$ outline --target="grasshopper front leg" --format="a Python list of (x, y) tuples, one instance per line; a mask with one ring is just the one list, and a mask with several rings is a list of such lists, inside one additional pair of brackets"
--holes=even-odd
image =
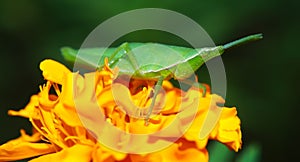
[(162, 87), (163, 81), (166, 78), (163, 76), (161, 76), (157, 82), (154, 89), (154, 93), (151, 104), (150, 105), (150, 106), (145, 119), (145, 125), (147, 126), (149, 124), (149, 120), (150, 116), (152, 113), (155, 103), (155, 102), (157, 98), (157, 96)]

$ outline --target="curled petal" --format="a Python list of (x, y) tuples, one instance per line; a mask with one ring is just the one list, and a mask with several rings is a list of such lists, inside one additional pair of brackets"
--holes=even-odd
[(46, 80), (54, 82), (60, 84), (62, 84), (66, 75), (66, 74), (71, 73), (71, 71), (63, 65), (60, 63), (50, 59), (46, 59), (40, 63), (40, 69), (43, 71), (43, 75)]
[(58, 97), (56, 95), (50, 94), (49, 95), (50, 89), (53, 85), (49, 80), (43, 87), (40, 93), (39, 94), (39, 103), (40, 107), (46, 110), (50, 110), (54, 108), (58, 101)]

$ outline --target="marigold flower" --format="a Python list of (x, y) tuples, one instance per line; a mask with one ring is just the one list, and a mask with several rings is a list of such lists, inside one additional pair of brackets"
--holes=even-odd
[[(11, 161), (35, 157), (31, 162), (48, 161), (58, 161), (87, 162), (91, 161), (100, 162), (111, 162), (115, 161), (128, 162), (139, 162), (144, 161), (151, 162), (208, 161), (208, 152), (205, 148), (209, 139), (217, 140), (223, 143), (231, 149), (237, 152), (241, 147), (241, 139), (240, 120), (237, 116), (237, 112), (235, 108), (218, 107), (217, 103), (225, 103), (224, 99), (216, 94), (212, 94), (208, 91), (205, 98), (194, 94), (200, 90), (191, 87), (186, 93), (172, 85), (169, 81), (164, 81), (163, 86), (164, 92), (159, 94), (155, 108), (160, 107), (152, 112), (159, 112), (150, 117), (149, 123), (146, 127), (144, 120), (129, 115), (137, 112), (131, 107), (138, 107), (143, 108), (149, 106), (151, 102), (151, 93), (155, 82), (147, 80), (131, 80), (130, 85), (126, 86), (120, 78), (116, 79), (117, 73), (117, 69), (110, 69), (107, 64), (102, 70), (84, 74), (74, 73), (58, 62), (51, 60), (45, 60), (39, 66), (47, 83), (40, 87), (39, 93), (31, 97), (30, 101), (25, 108), (18, 111), (9, 110), (8, 115), (21, 116), (29, 119), (33, 126), (33, 133), (31, 136), (26, 134), (24, 130), (21, 130), (21, 137), (12, 140), (0, 146), (0, 161)], [(167, 148), (150, 153), (138, 154), (119, 152), (108, 147), (97, 141), (92, 131), (87, 129), (82, 122), (81, 115), (88, 120), (96, 127), (100, 127), (94, 121), (100, 120), (92, 116), (93, 112), (89, 112), (89, 104), (96, 101), (105, 117), (105, 121), (125, 132), (136, 134), (147, 134), (157, 132), (169, 126), (174, 120), (178, 127), (183, 127), (188, 126), (184, 119), (194, 119), (191, 125), (183, 135)], [(208, 112), (213, 110), (208, 107), (213, 104), (215, 109), (222, 109), (220, 119), (208, 136), (203, 139), (199, 139), (200, 127), (204, 121)], [(126, 139), (122, 139), (122, 135), (117, 134), (107, 134), (111, 141), (122, 147), (126, 145)], [(162, 136), (161, 141), (168, 140), (168, 137), (177, 137), (181, 132), (176, 128), (168, 129), (168, 136)], [(195, 101), (200, 101), (195, 117), (188, 109)], [(77, 109), (75, 99), (83, 100), (85, 110)], [(155, 141), (151, 141), (146, 137), (139, 140), (150, 143)], [(94, 99), (88, 90), (93, 90), (96, 97)], [(142, 114), (147, 110), (141, 109), (138, 113)], [(55, 94), (50, 93), (50, 89), (54, 89)], [(119, 101), (114, 99), (120, 95)], [(179, 115), (182, 120), (178, 120)]]

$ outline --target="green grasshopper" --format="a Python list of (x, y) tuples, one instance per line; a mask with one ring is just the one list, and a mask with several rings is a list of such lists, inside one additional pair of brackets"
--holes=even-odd
[[(189, 77), (207, 61), (220, 55), (227, 49), (252, 41), (262, 39), (262, 34), (256, 34), (247, 36), (224, 45), (213, 47), (208, 47), (197, 49), (153, 43), (122, 43), (119, 47), (111, 48), (91, 48), (81, 49), (78, 51), (68, 47), (65, 47), (61, 49), (63, 57), (68, 61), (72, 63), (78, 62), (87, 67), (102, 69), (104, 65), (104, 58), (108, 58), (108, 64), (111, 68), (118, 66), (120, 75), (126, 75), (130, 76), (134, 79), (138, 79), (153, 80), (157, 81), (150, 106), (147, 113), (142, 117), (146, 119), (146, 123), (148, 123), (149, 118), (152, 113), (157, 95), (162, 86), (163, 80), (173, 78), (179, 80), (185, 79)], [(171, 59), (173, 53), (180, 55), (180, 58)], [(136, 53), (133, 50), (143, 46), (146, 47)], [(199, 83), (198, 87), (203, 89), (203, 93), (205, 96), (205, 87)], [(155, 62), (158, 60), (162, 61), (158, 64), (147, 64), (147, 62)], [(100, 58), (99, 62), (95, 64), (91, 63), (93, 60), (97, 60)], [(188, 67), (193, 70), (187, 70)], [(172, 49), (170, 50), (164, 50), (166, 49)], [(80, 51), (80, 57), (78, 54)]]

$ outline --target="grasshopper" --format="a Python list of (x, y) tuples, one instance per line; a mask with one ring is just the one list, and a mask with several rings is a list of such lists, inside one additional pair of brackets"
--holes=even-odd
[[(252, 41), (262, 39), (262, 34), (253, 34), (226, 44), (214, 47), (207, 47), (196, 49), (184, 47), (168, 45), (156, 43), (131, 43), (125, 42), (118, 47), (108, 48), (92, 48), (80, 49), (81, 54), (84, 58), (78, 56), (78, 51), (68, 47), (64, 47), (61, 49), (63, 57), (68, 61), (72, 63), (79, 62), (87, 67), (102, 69), (104, 65), (104, 58), (108, 58), (108, 64), (111, 68), (118, 66), (120, 75), (126, 75), (130, 76), (134, 79), (138, 79), (153, 80), (157, 81), (155, 87), (151, 103), (148, 112), (141, 117), (145, 118), (147, 123), (152, 113), (157, 95), (162, 86), (163, 80), (173, 78), (177, 80), (182, 80), (189, 77), (207, 61), (223, 54), (225, 50)], [(172, 59), (172, 54), (176, 53), (181, 58)], [(91, 63), (91, 60), (98, 60), (100, 56), (100, 61), (95, 65)], [(205, 87), (199, 83), (198, 87), (203, 89), (203, 93), (205, 96)], [(142, 50), (138, 50), (138, 52), (134, 52), (134, 49), (136, 49), (145, 46)], [(158, 64), (152, 64), (157, 61), (161, 62)], [(147, 62), (152, 62), (151, 64), (147, 64)], [(187, 70), (187, 67), (191, 69), (193, 70)], [(164, 50), (169, 49), (171, 50)]]

